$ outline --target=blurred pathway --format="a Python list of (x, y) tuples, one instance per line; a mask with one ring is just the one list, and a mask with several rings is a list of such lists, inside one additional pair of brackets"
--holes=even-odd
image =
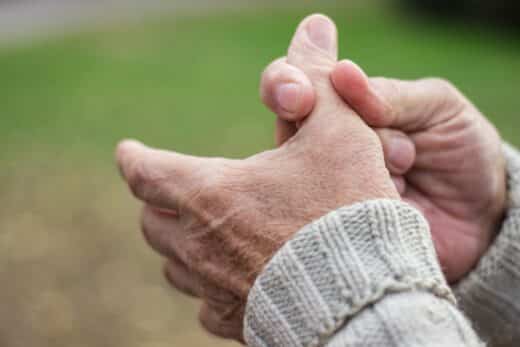
[(273, 1), (246, 0), (123, 0), (0, 0), (0, 42), (9, 42), (61, 33), (65, 31), (76, 30), (113, 21), (136, 18), (146, 15), (161, 14), (169, 12), (189, 11), (195, 10), (199, 11), (218, 10), (234, 7), (247, 7), (264, 5)]

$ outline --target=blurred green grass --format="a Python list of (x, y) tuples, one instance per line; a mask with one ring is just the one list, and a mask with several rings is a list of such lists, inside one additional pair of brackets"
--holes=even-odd
[[(272, 117), (259, 102), (257, 89), (260, 73), (269, 61), (284, 54), (289, 40), (298, 21), (312, 10), (260, 10), (253, 11), (163, 19), (130, 25), (120, 25), (104, 30), (39, 43), (25, 48), (0, 51), (0, 103), (2, 111), (0, 142), (8, 147), (0, 156), (16, 154), (20, 150), (33, 150), (36, 146), (63, 153), (79, 150), (87, 155), (100, 156), (109, 160), (112, 147), (119, 138), (131, 136), (151, 144), (199, 154), (241, 156), (253, 153), (271, 145)], [(357, 62), (371, 74), (410, 79), (428, 76), (441, 76), (451, 80), (498, 126), (506, 137), (515, 142), (514, 132), (520, 123), (518, 113), (520, 103), (517, 94), (520, 77), (520, 42), (516, 36), (473, 25), (422, 21), (405, 16), (385, 7), (363, 6), (354, 10), (346, 6), (328, 10), (340, 28), (341, 55)]]
[(284, 54), (295, 27), (301, 18), (316, 10), (329, 14), (338, 23), (342, 56), (356, 61), (371, 74), (410, 79), (428, 76), (441, 76), (454, 82), (498, 127), (505, 138), (520, 146), (519, 125), (520, 40), (513, 34), (466, 23), (439, 22), (410, 17), (385, 5), (349, 5), (336, 7), (295, 9), (265, 9), (177, 16), (109, 26), (98, 30), (10, 47), (0, 47), (0, 206), (0, 274), (4, 295), (0, 297), (0, 345), (8, 347), (45, 346), (109, 346), (142, 347), (228, 345), (207, 338), (196, 324), (196, 303), (171, 290), (160, 276), (160, 259), (148, 249), (137, 230), (138, 205), (129, 198), (112, 165), (112, 148), (121, 137), (134, 137), (153, 145), (201, 155), (245, 156), (272, 146), (273, 117), (260, 103), (257, 89), (261, 71), (271, 60)]

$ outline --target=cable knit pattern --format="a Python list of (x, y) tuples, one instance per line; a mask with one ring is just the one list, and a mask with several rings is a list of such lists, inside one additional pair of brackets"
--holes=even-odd
[[(356, 330), (348, 327), (363, 327), (367, 336), (360, 335), (362, 343), (352, 346), (481, 346), (466, 320), (454, 306), (454, 296), (445, 281), (437, 261), (427, 223), (419, 212), (410, 206), (399, 201), (376, 200), (360, 203), (339, 209), (306, 226), (275, 255), (258, 278), (249, 295), (246, 311), (244, 335), (249, 347), (263, 347), (322, 346), (330, 342), (330, 346), (338, 346), (338, 338), (348, 339), (356, 337)], [(415, 344), (428, 338), (428, 326), (439, 334), (438, 327), (443, 326), (444, 343), (429, 344)], [(422, 333), (420, 329), (413, 329), (407, 334), (390, 322), (397, 317), (411, 326), (426, 328)], [(365, 344), (375, 334), (380, 334), (379, 344)], [(396, 300), (407, 303), (402, 310)], [(416, 314), (418, 309), (422, 309), (423, 316)], [(385, 319), (385, 312), (394, 312)]]
[(507, 164), (508, 178), (509, 207), (501, 230), (493, 244), (472, 273), (455, 287), (455, 292), (464, 311), (469, 317), (482, 338), (493, 347), (515, 347), (520, 346), (520, 153), (508, 145), (503, 145)]

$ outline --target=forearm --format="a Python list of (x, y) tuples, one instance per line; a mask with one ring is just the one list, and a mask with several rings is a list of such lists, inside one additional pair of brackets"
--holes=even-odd
[(506, 144), (504, 151), (506, 157), (508, 176), (508, 209), (502, 227), (493, 244), (472, 273), (457, 285), (454, 289), (462, 308), (471, 320), (482, 338), (489, 342), (490, 346), (518, 346), (520, 342), (520, 191), (520, 153)]
[(257, 280), (248, 299), (244, 334), (249, 346), (361, 346), (455, 346), (472, 347), (481, 345), (475, 333), (453, 303), (452, 294), (445, 281), (437, 261), (426, 221), (416, 210), (400, 202), (380, 200), (363, 203), (340, 209), (305, 227), (277, 253)]

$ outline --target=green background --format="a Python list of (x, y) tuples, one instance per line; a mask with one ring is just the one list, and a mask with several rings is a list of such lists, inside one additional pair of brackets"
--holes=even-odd
[(445, 77), (458, 86), (499, 129), (504, 138), (519, 145), (519, 127), (520, 39), (514, 32), (475, 23), (442, 21), (417, 17), (384, 4), (320, 6), (288, 9), (258, 8), (170, 16), (105, 26), (99, 29), (0, 48), (0, 205), (0, 273), (3, 289), (0, 298), (0, 346), (22, 346), (178, 346), (227, 345), (210, 339), (196, 326), (196, 301), (186, 299), (165, 285), (160, 272), (160, 259), (147, 248), (140, 235), (137, 222), (139, 204), (131, 200), (113, 165), (113, 149), (118, 140), (125, 137), (137, 138), (148, 144), (194, 154), (243, 157), (273, 146), (273, 117), (258, 100), (258, 84), (261, 71), (274, 58), (284, 55), (290, 38), (297, 24), (305, 15), (317, 11), (330, 15), (339, 27), (341, 57), (354, 60), (370, 74), (407, 79), (434, 76)]

